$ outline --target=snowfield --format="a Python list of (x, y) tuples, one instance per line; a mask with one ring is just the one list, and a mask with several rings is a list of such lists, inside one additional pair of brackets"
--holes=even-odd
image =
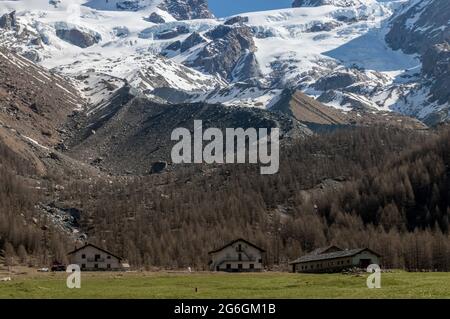
[[(418, 57), (391, 50), (384, 39), (389, 27), (389, 19), (398, 10), (405, 10), (408, 0), (386, 0), (328, 1), (329, 5), (239, 14), (249, 19), (246, 23), (252, 30), (256, 47), (255, 55), (262, 77), (245, 83), (206, 73), (203, 69), (188, 66), (212, 39), (196, 45), (185, 52), (165, 51), (166, 47), (177, 41), (183, 42), (193, 31), (203, 35), (228, 19), (207, 19), (180, 21), (158, 7), (162, 0), (139, 0), (135, 11), (117, 10), (118, 0), (76, 0), (58, 1), (36, 0), (0, 1), (0, 14), (16, 11), (20, 29), (17, 33), (4, 31), (0, 36), (0, 43), (35, 59), (41, 65), (71, 77), (92, 105), (103, 103), (108, 97), (101, 83), (108, 81), (116, 86), (130, 85), (142, 94), (152, 97), (156, 88), (170, 88), (187, 94), (186, 101), (203, 101), (253, 107), (268, 108), (275, 103), (283, 88), (297, 88), (327, 104), (343, 110), (360, 107), (378, 110), (391, 110), (412, 113), (420, 118), (442, 106), (426, 104), (427, 89), (418, 84), (417, 74), (422, 67)], [(148, 21), (147, 17), (154, 12), (165, 19), (165, 23), (156, 24)], [(342, 78), (352, 80), (344, 86), (335, 85)], [(169, 36), (173, 30), (189, 30)], [(37, 44), (32, 40), (36, 38), (43, 39)], [(420, 112), (412, 111), (417, 109), (424, 106)], [(410, 103), (417, 105), (411, 109)]]

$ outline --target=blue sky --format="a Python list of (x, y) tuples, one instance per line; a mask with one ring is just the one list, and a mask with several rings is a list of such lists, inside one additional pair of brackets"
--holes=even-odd
[(293, 0), (208, 0), (208, 3), (211, 10), (217, 17), (223, 17), (232, 15), (244, 12), (256, 11), (260, 11), (273, 9), (286, 8), (291, 7)]

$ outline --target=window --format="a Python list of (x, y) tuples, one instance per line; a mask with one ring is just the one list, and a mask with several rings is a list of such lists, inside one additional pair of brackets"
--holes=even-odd
[(242, 261), (242, 255), (240, 252), (238, 255), (238, 260), (241, 261)]
[(111, 255), (110, 257), (108, 254), (107, 259), (111, 259)]
[(259, 259), (258, 262), (261, 263), (262, 263), (262, 259)]
[(94, 267), (96, 269), (98, 269), (98, 264), (95, 264)]
[(227, 264), (226, 267), (228, 270), (231, 269), (231, 264)]
[(86, 255), (84, 254), (82, 254), (81, 258), (84, 259), (86, 259)]
[(238, 269), (241, 269), (239, 270), (243, 269), (243, 265), (242, 264), (238, 264)]
[(111, 264), (107, 264), (107, 269), (111, 269)]
[(86, 268), (86, 264), (82, 264), (81, 267), (81, 269), (85, 269)]
[(95, 261), (97, 261), (101, 258), (100, 254), (96, 254), (95, 257)]
[(238, 246), (238, 251), (242, 251), (242, 246), (240, 243)]
[(250, 269), (254, 269), (254, 264), (250, 264), (249, 267)]

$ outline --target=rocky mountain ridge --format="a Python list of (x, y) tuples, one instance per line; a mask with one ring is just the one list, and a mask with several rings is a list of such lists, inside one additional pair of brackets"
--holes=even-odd
[[(449, 89), (450, 77), (450, 73), (449, 69), (450, 63), (449, 57), (450, 53), (450, 3), (445, 0), (432, 0), (418, 1), (414, 0), (409, 2), (391, 19), (390, 23), (391, 27), (389, 32), (386, 36), (387, 43), (393, 48), (411, 54), (418, 54), (422, 62), (421, 79), (417, 91), (421, 91), (427, 94), (424, 105), (413, 107), (412, 112), (422, 112), (423, 106), (428, 107), (435, 106), (436, 111), (428, 115), (427, 121), (437, 123), (443, 120), (449, 119), (450, 113), (449, 107), (450, 101), (450, 93)], [(404, 98), (408, 99), (408, 95)]]

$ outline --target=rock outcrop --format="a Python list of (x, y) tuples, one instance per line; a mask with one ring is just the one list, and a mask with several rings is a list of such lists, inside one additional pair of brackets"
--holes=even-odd
[(176, 41), (172, 43), (165, 48), (165, 51), (176, 51), (180, 50), (181, 46), (181, 41)]
[(423, 57), (423, 73), (427, 76), (432, 79), (431, 89), (430, 91), (432, 95), (431, 102), (437, 101), (439, 104), (450, 103), (450, 44), (445, 43), (443, 44), (436, 45), (426, 51)]
[(164, 0), (159, 6), (159, 8), (168, 12), (177, 20), (184, 20), (199, 19), (214, 18), (213, 14), (209, 11), (208, 7), (207, 0)]
[(145, 6), (142, 0), (130, 0), (126, 1), (121, 1), (116, 3), (116, 6), (118, 10), (131, 11), (137, 11), (144, 8)]
[(248, 17), (240, 16), (236, 16), (229, 19), (224, 22), (224, 25), (228, 25), (241, 24), (247, 23), (249, 22), (249, 18)]
[(17, 24), (16, 13), (14, 10), (13, 12), (4, 14), (0, 18), (0, 28), (8, 30), (12, 30), (17, 28)]
[(254, 53), (252, 52), (248, 52), (242, 55), (236, 64), (232, 74), (233, 81), (246, 81), (250, 79), (258, 79), (262, 77), (262, 74), (260, 70), (260, 66)]
[(329, 22), (317, 22), (307, 29), (307, 32), (327, 32), (331, 31), (336, 28), (340, 26), (341, 24), (337, 22), (333, 21)]
[(194, 61), (188, 63), (190, 66), (202, 69), (206, 72), (212, 74), (218, 74), (223, 78), (229, 80), (233, 80), (233, 74), (237, 74), (235, 70), (238, 66), (241, 70), (245, 70), (248, 76), (240, 75), (238, 79), (244, 80), (252, 76), (258, 72), (257, 67), (256, 60), (248, 55), (256, 51), (256, 47), (253, 38), (252, 30), (248, 27), (243, 25), (235, 26), (227, 26), (221, 25), (206, 33), (205, 36), (212, 40), (207, 44)]
[(101, 41), (101, 36), (97, 33), (93, 31), (86, 31), (73, 27), (67, 26), (62, 24), (56, 26), (56, 35), (61, 39), (72, 44), (81, 48), (86, 48), (91, 46)]
[(352, 72), (348, 71), (343, 71), (335, 72), (331, 74), (320, 79), (315, 83), (314, 88), (318, 90), (323, 91), (342, 89), (362, 80), (363, 80), (363, 75), (356, 72)]
[(157, 24), (161, 24), (166, 22), (164, 18), (162, 16), (155, 12), (154, 12), (149, 15), (149, 16), (144, 18), (145, 21), (151, 22)]
[(205, 38), (203, 38), (198, 32), (194, 32), (187, 38), (181, 43), (180, 47), (180, 51), (183, 52), (184, 52), (197, 45), (202, 43), (206, 42)]
[(187, 27), (183, 26), (178, 26), (172, 29), (166, 30), (165, 30), (156, 34), (155, 37), (157, 39), (171, 39), (176, 37), (180, 35), (189, 33), (189, 29)]
[(448, 23), (450, 20), (450, 2), (447, 0), (433, 0), (423, 5), (425, 1), (413, 1), (391, 20), (391, 27), (390, 31), (386, 36), (386, 40), (391, 47), (395, 50), (401, 49), (406, 53), (410, 54), (414, 53), (418, 53), (422, 54), (435, 44), (439, 44), (445, 42), (450, 42), (450, 27)]

